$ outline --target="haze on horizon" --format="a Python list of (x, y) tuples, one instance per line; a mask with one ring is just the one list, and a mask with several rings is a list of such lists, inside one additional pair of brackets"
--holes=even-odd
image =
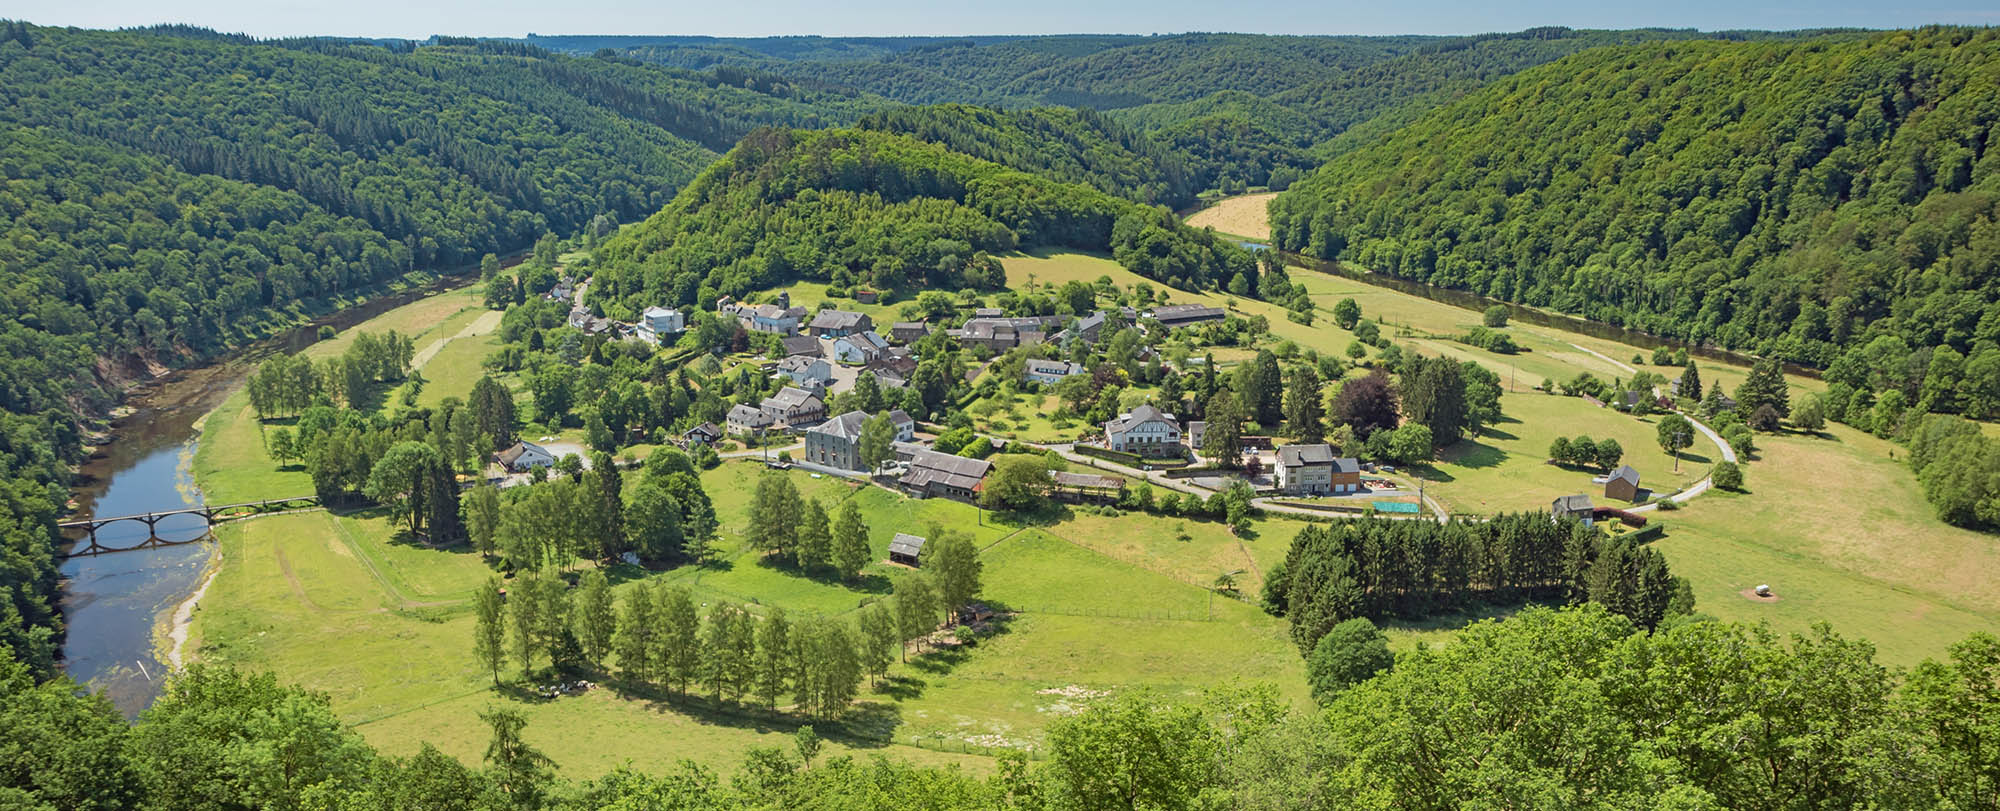
[(569, 34), (590, 35), (832, 36), (1009, 35), (1215, 31), (1279, 34), (1475, 34), (1550, 25), (1608, 29), (1648, 27), (1781, 30), (1824, 27), (1905, 28), (1929, 24), (2000, 25), (2000, 6), (1977, 0), (1938, 0), (1908, 5), (1849, 0), (1821, 2), (1732, 2), (1707, 0), (1629, 7), (1587, 0), (1528, 0), (1510, 5), (1461, 0), (1421, 0), (1392, 4), (1298, 0), (1246, 0), (1228, 4), (1190, 0), (1109, 0), (1092, 4), (1045, 0), (941, 9), (922, 0), (880, 0), (856, 7), (799, 0), (755, 0), (745, 3), (648, 3), (641, 0), (590, 0), (562, 5), (511, 0), (413, 4), (374, 0), (195, 0), (17, 0), (1, 16), (47, 25), (105, 29), (178, 22), (263, 37), (316, 35), (421, 38), (436, 34), (502, 37)]

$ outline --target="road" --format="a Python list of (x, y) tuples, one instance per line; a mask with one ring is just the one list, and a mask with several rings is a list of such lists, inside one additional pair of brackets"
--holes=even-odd
[[(1689, 418), (1690, 423), (1716, 446), (1722, 458), (1726, 461), (1733, 463), (1738, 462), (1738, 456), (1732, 447), (1716, 432), (1705, 424)], [(1712, 473), (1683, 491), (1666, 499), (1677, 504), (1683, 504), (1709, 490), (1712, 486)], [(1649, 512), (1657, 509), (1657, 503), (1650, 503), (1629, 510), (1632, 512)]]
[(1630, 374), (1636, 374), (1637, 369), (1602, 353), (1575, 343), (1569, 343), (1573, 347), (1594, 356)]
[[(1194, 494), (1205, 498), (1215, 491), (1200, 487), (1183, 480), (1169, 477), (1161, 471), (1144, 471), (1106, 460), (1077, 453), (1073, 449), (1073, 443), (1050, 444), (1024, 443), (1037, 448), (1055, 451), (1066, 460), (1089, 467), (1116, 473), (1131, 478), (1141, 479), (1151, 484), (1175, 491)], [(1263, 512), (1321, 518), (1337, 518), (1360, 517), (1359, 514), (1342, 514), (1280, 504), (1267, 497), (1258, 497), (1251, 500), (1251, 505)], [(1424, 500), (1438, 516), (1441, 522), (1449, 520), (1449, 514), (1437, 501), (1426, 494)], [(1406, 520), (1411, 517), (1399, 516), (1384, 516)]]

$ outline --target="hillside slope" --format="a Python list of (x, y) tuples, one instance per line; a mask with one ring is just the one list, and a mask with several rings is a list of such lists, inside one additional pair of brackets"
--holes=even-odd
[(971, 156), (1064, 181), (1090, 185), (1102, 191), (1141, 202), (1180, 208), (1191, 204), (1197, 191), (1184, 155), (1086, 108), (1034, 108), (1010, 111), (951, 104), (922, 107), (898, 107), (870, 115), (856, 124), (859, 128), (908, 135)]
[(2000, 226), (2000, 161), (1987, 147), (2000, 107), (2000, 31), (1934, 29), (1880, 34), (1859, 40), (1782, 43), (1685, 42), (1591, 51), (1509, 77), (1327, 164), (1272, 204), (1274, 236), (1281, 246), (1326, 258), (1345, 258), (1384, 272), (1623, 324), (1685, 340), (1721, 344), (1823, 366), (1843, 346), (1876, 334), (1896, 334), (1917, 347), (2000, 339)]

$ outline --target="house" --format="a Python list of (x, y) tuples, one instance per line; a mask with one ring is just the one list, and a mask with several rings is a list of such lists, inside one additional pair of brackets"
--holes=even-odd
[(785, 358), (776, 365), (776, 372), (786, 377), (795, 385), (811, 388), (822, 388), (832, 380), (832, 369), (830, 364), (822, 359), (800, 355), (794, 355)]
[(1103, 424), (1107, 447), (1115, 451), (1154, 456), (1172, 456), (1181, 454), (1180, 427), (1173, 415), (1162, 412), (1151, 404), (1144, 404), (1131, 411)]
[(855, 298), (858, 303), (871, 305), (877, 303), (880, 298), (880, 292), (872, 290), (857, 290), (854, 294)]
[(1593, 521), (1594, 507), (1588, 494), (1574, 494), (1553, 499), (1551, 512), (1552, 518), (1558, 521), (1571, 518), (1582, 521), (1588, 527)]
[(889, 560), (893, 563), (898, 563), (914, 567), (919, 566), (920, 555), (927, 538), (897, 532), (893, 537), (889, 546)]
[(874, 361), (889, 345), (887, 340), (872, 330), (868, 330), (839, 337), (833, 340), (833, 350), (835, 359), (844, 364), (863, 365)]
[(676, 309), (655, 306), (646, 308), (635, 330), (635, 336), (657, 346), (666, 342), (668, 336), (673, 336), (685, 331), (685, 317)]
[(538, 467), (546, 467), (554, 464), (555, 458), (551, 452), (541, 446), (523, 441), (517, 441), (514, 445), (496, 455), (497, 459), (503, 467), (515, 472), (522, 472)]
[(1070, 326), (1050, 338), (1052, 342), (1066, 345), (1075, 340), (1080, 340), (1087, 344), (1095, 344), (1099, 339), (1108, 320), (1108, 314), (1101, 309), (1087, 316), (1081, 317)]
[(895, 461), (903, 463), (908, 463), (920, 452), (929, 450), (924, 445), (913, 441), (895, 441), (892, 445)]
[(559, 279), (547, 295), (550, 300), (566, 301), (572, 298), (574, 291), (574, 285), (569, 279)]
[(909, 344), (928, 336), (932, 331), (930, 325), (924, 321), (903, 321), (892, 324), (890, 331), (890, 337), (900, 343)]
[(982, 346), (996, 353), (1020, 346), (1033, 346), (1044, 342), (1049, 329), (1062, 321), (1058, 316), (1029, 316), (1012, 318), (994, 317), (976, 317), (968, 321), (959, 329), (947, 330), (947, 334), (968, 348)]
[(1640, 473), (1629, 465), (1621, 465), (1606, 478), (1604, 489), (1604, 497), (1635, 503), (1639, 498)]
[(1084, 373), (1086, 371), (1081, 365), (1065, 361), (1030, 358), (1025, 362), (1023, 375), (1024, 379), (1046, 385), (1056, 384), (1068, 376)]
[(794, 428), (799, 428), (819, 422), (825, 416), (825, 403), (817, 393), (798, 387), (786, 386), (776, 394), (761, 401), (759, 407), (774, 423)]
[(869, 316), (857, 312), (828, 309), (816, 314), (808, 325), (808, 332), (823, 337), (838, 337), (852, 335), (873, 329), (872, 321)]
[(718, 301), (718, 314), (736, 318), (746, 330), (790, 336), (796, 333), (806, 314), (805, 308), (791, 306), (788, 292), (780, 292), (777, 296), (775, 303), (756, 305), (734, 302), (727, 296)]
[(783, 357), (795, 357), (799, 356), (815, 358), (823, 357), (824, 353), (821, 343), (817, 338), (805, 335), (786, 336), (780, 340), (780, 349)]
[(686, 446), (705, 445), (713, 444), (723, 438), (723, 430), (712, 423), (704, 422), (689, 429), (680, 436)]
[(1277, 449), (1276, 481), (1279, 491), (1294, 494), (1334, 494), (1356, 492), (1360, 485), (1358, 460), (1351, 458), (1336, 457), (1330, 445), (1322, 443), (1286, 445)]
[(866, 364), (866, 369), (877, 373), (879, 383), (884, 373), (890, 373), (899, 378), (906, 380), (915, 370), (918, 364), (916, 357), (907, 349), (900, 347), (885, 347), (873, 359)]
[(874, 375), (879, 387), (898, 389), (906, 388), (908, 384), (908, 374), (889, 369), (882, 369), (871, 367), (868, 371)]
[(725, 423), (730, 433), (737, 434), (746, 434), (771, 428), (775, 423), (775, 419), (769, 414), (758, 407), (745, 404), (739, 404), (732, 407), (726, 416)]
[(901, 408), (888, 411), (890, 422), (894, 429), (894, 442), (910, 442), (914, 440), (916, 421), (905, 411)]
[(807, 430), (804, 436), (804, 460), (814, 464), (846, 470), (865, 470), (859, 454), (859, 443), (863, 425), (869, 418), (865, 412), (855, 410), (836, 416)]
[(1225, 312), (1220, 308), (1211, 306), (1186, 304), (1168, 306), (1157, 308), (1148, 315), (1163, 328), (1172, 329), (1209, 321), (1224, 320)]
[(1004, 312), (1001, 308), (981, 307), (974, 310), (974, 318), (983, 319), (996, 319), (1004, 317)]
[(926, 497), (945, 497), (969, 501), (977, 495), (983, 480), (991, 468), (991, 463), (983, 460), (960, 457), (929, 450), (918, 450), (909, 461), (899, 484), (911, 494)]

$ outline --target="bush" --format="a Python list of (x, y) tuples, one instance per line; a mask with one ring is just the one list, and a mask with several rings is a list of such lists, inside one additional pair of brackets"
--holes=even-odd
[(1509, 309), (1504, 305), (1497, 304), (1487, 308), (1482, 315), (1482, 322), (1484, 326), (1492, 328), (1501, 328), (1507, 325), (1509, 317)]
[(1722, 461), (1717, 463), (1712, 472), (1712, 479), (1715, 486), (1732, 491), (1741, 491), (1743, 484), (1743, 477), (1739, 464), (1727, 461)]
[(1392, 667), (1394, 659), (1388, 648), (1386, 636), (1367, 618), (1354, 618), (1336, 625), (1318, 640), (1306, 661), (1309, 681), (1313, 696), (1322, 706), (1330, 704), (1340, 693)]

